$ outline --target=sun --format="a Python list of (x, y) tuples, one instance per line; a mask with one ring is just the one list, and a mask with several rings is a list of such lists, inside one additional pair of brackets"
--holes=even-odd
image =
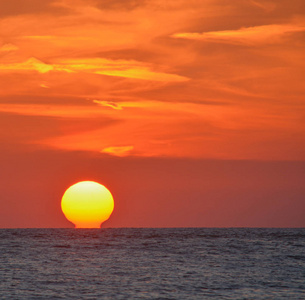
[(64, 194), (61, 201), (61, 208), (66, 218), (74, 224), (76, 228), (100, 228), (100, 225), (109, 218), (113, 211), (114, 207), (114, 203), (112, 195), (106, 187), (94, 181), (81, 181), (69, 187)]

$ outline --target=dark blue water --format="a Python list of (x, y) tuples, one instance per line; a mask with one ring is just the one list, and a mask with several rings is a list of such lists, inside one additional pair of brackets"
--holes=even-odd
[(0, 229), (0, 299), (210, 299), (305, 299), (305, 229), (228, 229), (182, 228), (180, 229), (27, 229)]

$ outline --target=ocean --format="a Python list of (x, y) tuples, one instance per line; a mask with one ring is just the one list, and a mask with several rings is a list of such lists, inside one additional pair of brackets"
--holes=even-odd
[(126, 228), (110, 229), (0, 229), (0, 299), (213, 299), (305, 299), (305, 229), (270, 229), (236, 228), (217, 229), (207, 228), (167, 228), (162, 229), (152, 228)]

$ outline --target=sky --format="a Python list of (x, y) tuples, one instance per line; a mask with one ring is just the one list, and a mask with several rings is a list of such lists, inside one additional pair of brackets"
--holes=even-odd
[(69, 186), (81, 180), (93, 180), (105, 185), (114, 195), (115, 211), (103, 227), (305, 227), (305, 143), (304, 138), (305, 84), (305, 4), (303, 0), (141, 0), (0, 0), (0, 228), (45, 227), (74, 227), (64, 217), (60, 208), (61, 197)]

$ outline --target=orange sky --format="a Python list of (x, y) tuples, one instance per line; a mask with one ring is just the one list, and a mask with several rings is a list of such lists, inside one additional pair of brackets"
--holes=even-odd
[(0, 0), (0, 148), (2, 170), (0, 185), (0, 227), (61, 227), (70, 226), (61, 214), (58, 204), (65, 189), (76, 180), (95, 180), (108, 185), (115, 196), (117, 208), (106, 226), (305, 226), (304, 181), (305, 150), (304, 145), (305, 7), (304, 0), (206, 0), (85, 0)]

